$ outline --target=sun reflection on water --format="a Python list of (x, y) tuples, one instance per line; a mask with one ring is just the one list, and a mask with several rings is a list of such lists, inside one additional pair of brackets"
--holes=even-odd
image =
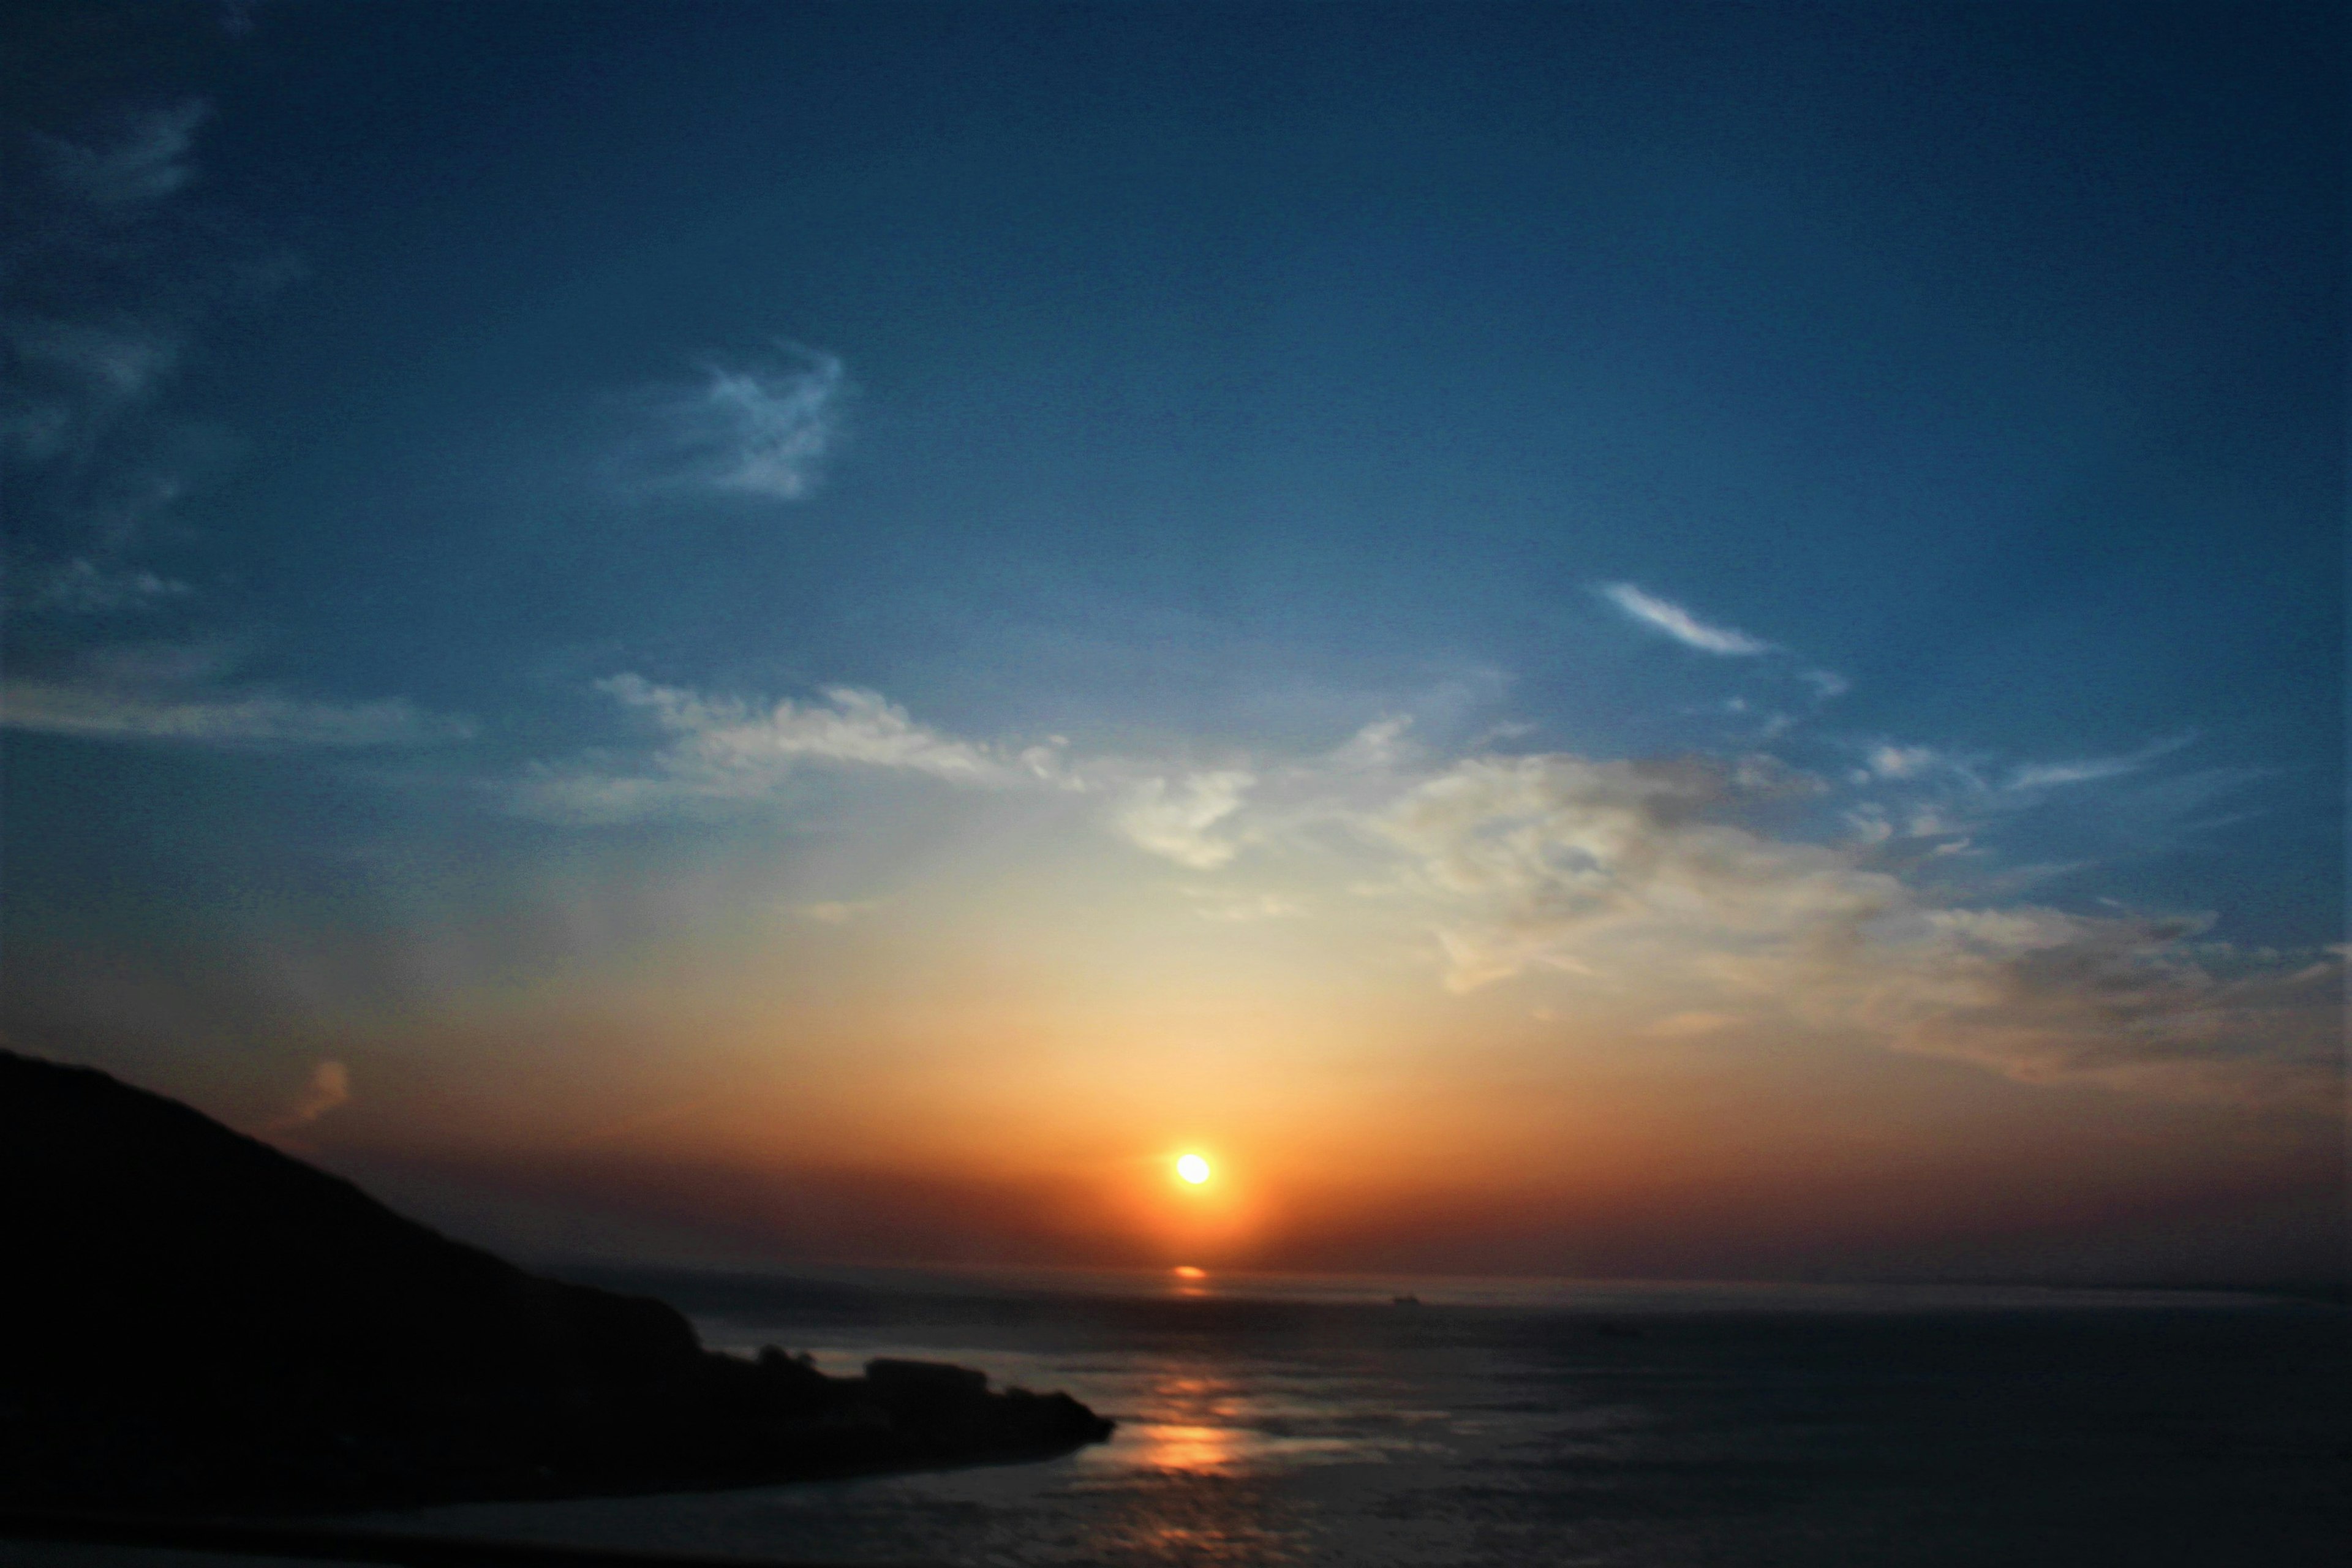
[(1200, 1425), (1150, 1425), (1139, 1427), (1137, 1432), (1146, 1447), (1139, 1461), (1149, 1468), (1169, 1470), (1195, 1471), (1224, 1468), (1234, 1464), (1241, 1455), (1240, 1435), (1231, 1427)]

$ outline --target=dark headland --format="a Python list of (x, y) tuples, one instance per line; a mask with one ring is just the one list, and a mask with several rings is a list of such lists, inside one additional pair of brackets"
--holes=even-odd
[(1113, 1425), (1066, 1394), (990, 1390), (982, 1373), (932, 1363), (874, 1362), (860, 1378), (831, 1378), (772, 1346), (754, 1362), (706, 1350), (684, 1316), (659, 1301), (542, 1278), (401, 1216), (356, 1188), (168, 1099), (123, 1085), (102, 1073), (0, 1052), (0, 1504), (16, 1508), (230, 1512), (341, 1510), (464, 1500), (724, 1488), (856, 1472), (1050, 1457), (1108, 1437)]

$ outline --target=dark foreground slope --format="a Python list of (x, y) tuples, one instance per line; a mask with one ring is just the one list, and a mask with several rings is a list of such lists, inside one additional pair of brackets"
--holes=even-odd
[(357, 1189), (172, 1101), (103, 1076), (0, 1051), (0, 1502), (43, 1507), (236, 1510), (357, 1507), (415, 1501), (751, 1484), (845, 1471), (1043, 1457), (1104, 1438), (1111, 1425), (1066, 1395), (989, 1391), (981, 1373), (920, 1363), (872, 1363), (862, 1379), (831, 1379), (772, 1348), (755, 1363), (705, 1351), (685, 1318), (661, 1302), (540, 1278), (402, 1217)]

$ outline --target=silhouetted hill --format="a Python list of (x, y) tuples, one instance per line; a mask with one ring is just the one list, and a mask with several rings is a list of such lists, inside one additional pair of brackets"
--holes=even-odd
[(922, 1363), (875, 1363), (863, 1379), (830, 1379), (772, 1347), (756, 1363), (705, 1351), (685, 1318), (660, 1301), (542, 1279), (398, 1215), (358, 1189), (172, 1101), (98, 1073), (0, 1052), (0, 1232), (7, 1282), (0, 1319), (0, 1499), (18, 1504), (157, 1508), (331, 1507), (450, 1499), (751, 1484), (840, 1471), (1044, 1456), (1102, 1438), (1111, 1426), (1067, 1396), (989, 1392), (981, 1373)]

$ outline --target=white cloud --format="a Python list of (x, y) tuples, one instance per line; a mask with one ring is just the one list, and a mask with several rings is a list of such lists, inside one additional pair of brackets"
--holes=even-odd
[(1341, 772), (1377, 772), (1391, 768), (1413, 753), (1413, 748), (1402, 737), (1412, 722), (1410, 716), (1390, 716), (1366, 725), (1328, 757), (1328, 765)]
[(762, 711), (733, 699), (709, 700), (683, 689), (657, 686), (632, 673), (596, 682), (598, 689), (626, 705), (649, 710), (662, 728), (681, 737), (682, 757), (690, 757), (697, 771), (756, 773), (775, 764), (806, 759), (911, 770), (958, 782), (1003, 783), (1007, 768), (982, 749), (915, 723), (903, 708), (871, 691), (838, 686), (824, 692), (828, 706), (782, 701)]
[(1050, 748), (1033, 748), (1012, 759), (915, 722), (905, 710), (876, 693), (851, 688), (828, 689), (824, 704), (786, 701), (757, 706), (737, 698), (712, 698), (625, 673), (595, 682), (596, 690), (649, 716), (672, 739), (644, 766), (593, 756), (562, 764), (538, 764), (529, 771), (514, 795), (514, 804), (527, 814), (584, 822), (619, 821), (685, 806), (752, 803), (772, 797), (805, 764), (866, 767), (919, 773), (955, 784), (997, 786), (1050, 777), (1058, 762)]
[(2187, 745), (2193, 737), (2184, 735), (2160, 740), (2126, 755), (2103, 758), (2089, 758), (2053, 763), (2026, 764), (2013, 771), (2006, 787), (2020, 791), (2064, 786), (2106, 779), (2138, 771), (2148, 763)]
[(1694, 648), (1720, 656), (1754, 656), (1772, 651), (1774, 646), (1738, 631), (1706, 624), (1680, 605), (1648, 594), (1629, 582), (1603, 585), (1599, 591), (1627, 615)]
[(650, 428), (623, 449), (617, 471), (625, 489), (655, 493), (701, 491), (785, 501), (802, 500), (815, 489), (824, 459), (839, 442), (845, 384), (844, 364), (836, 356), (779, 342), (770, 355), (734, 363), (709, 361), (701, 365), (702, 379), (694, 385), (656, 388), (644, 395)]
[(170, 742), (231, 747), (309, 747), (353, 748), (427, 744), (466, 739), (476, 731), (470, 720), (426, 714), (403, 698), (352, 704), (306, 700), (259, 689), (155, 694), (98, 685), (20, 679), (0, 685), (0, 727), (94, 740)]
[(1191, 774), (1177, 787), (1165, 778), (1150, 778), (1134, 786), (1111, 820), (1119, 832), (1138, 847), (1184, 866), (1211, 870), (1230, 862), (1239, 847), (1210, 831), (1240, 810), (1244, 795), (1256, 781), (1253, 774), (1236, 769)]
[(1857, 843), (1873, 846), (1887, 843), (1894, 836), (1895, 830), (1883, 807), (1874, 803), (1865, 803), (1843, 814)]
[(1822, 845), (1775, 838), (1739, 820), (1751, 794), (1734, 771), (1706, 762), (1602, 762), (1557, 755), (1463, 761), (1415, 786), (1368, 826), (1408, 855), (1408, 881), (1426, 898), (1448, 988), (1464, 993), (1538, 969), (1588, 976), (1601, 986), (1644, 989), (1748, 1015), (1770, 1010), (1804, 1027), (1857, 1030), (1899, 1050), (1969, 1060), (2024, 1080), (2089, 1079), (2190, 1097), (2323, 1099), (2333, 1092), (2343, 966), (2334, 962), (2287, 973), (2252, 961), (2231, 976), (2191, 949), (2203, 919), (2078, 915), (2035, 907), (1950, 908), (1869, 860), (1871, 842)]
[(1466, 991), (1536, 966), (1562, 967), (1580, 930), (1658, 921), (1711, 936), (1743, 936), (1811, 920), (1866, 918), (1900, 890), (1890, 877), (1855, 869), (1848, 855), (1822, 847), (1773, 841), (1710, 815), (1738, 795), (1769, 793), (1743, 786), (1735, 772), (1704, 761), (1605, 762), (1554, 755), (1465, 761), (1412, 789), (1370, 826), (1415, 858), (1420, 879), (1455, 909), (1441, 931), (1450, 989)]
[(1869, 772), (1879, 779), (1908, 779), (1919, 777), (1942, 765), (1944, 760), (1935, 749), (1925, 746), (1903, 746), (1882, 744), (1872, 749), (1866, 757)]

